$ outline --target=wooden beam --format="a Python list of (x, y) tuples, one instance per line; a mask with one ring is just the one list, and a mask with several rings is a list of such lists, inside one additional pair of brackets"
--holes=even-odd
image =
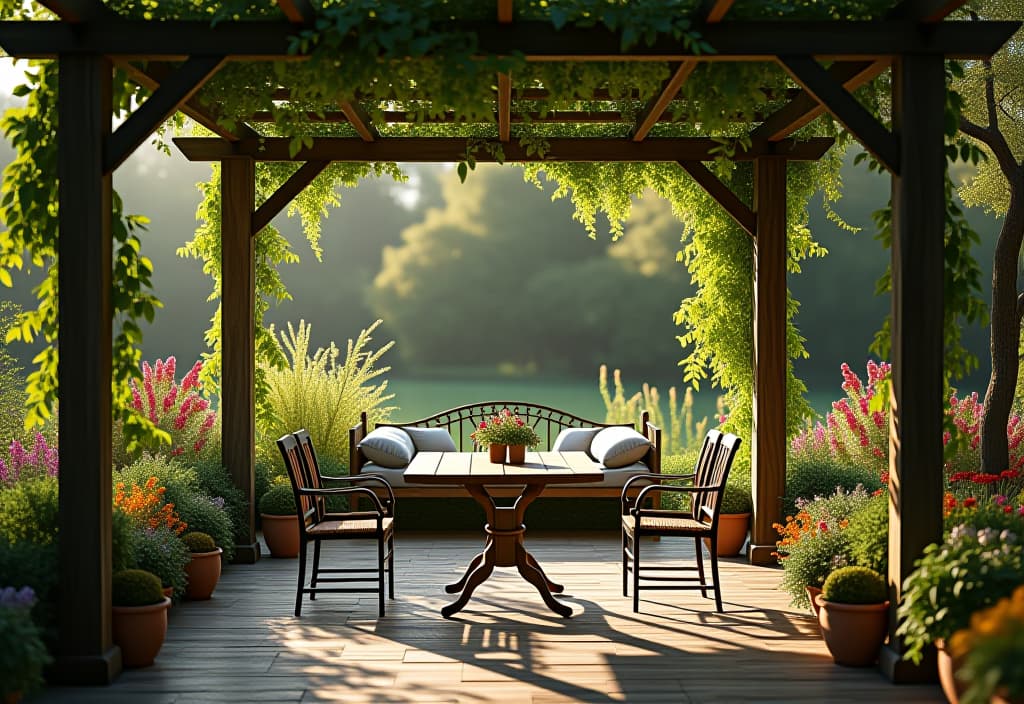
[[(231, 143), (219, 139), (183, 137), (172, 140), (187, 158), (194, 161), (215, 161), (236, 156), (246, 156), (261, 161), (345, 161), (356, 162), (397, 161), (431, 163), (454, 163), (464, 158), (467, 138), (389, 138), (370, 143), (357, 138), (333, 137), (314, 138), (312, 146), (291, 155), (288, 138), (246, 139)], [(513, 162), (554, 161), (592, 162), (609, 161), (636, 162), (712, 161), (721, 150), (721, 143), (711, 138), (656, 138), (637, 143), (625, 138), (552, 138), (547, 140), (548, 150), (542, 160), (514, 141), (504, 146), (504, 160)], [(817, 160), (835, 143), (831, 138), (813, 138), (809, 140), (753, 143), (751, 150), (738, 149), (734, 158), (739, 161), (747, 161), (759, 156), (783, 155), (792, 160)], [(475, 156), (479, 162), (496, 161), (494, 156), (482, 150)]]
[(715, 23), (722, 20), (734, 4), (734, 0), (703, 0), (701, 7), (701, 13), (707, 23)]
[(813, 58), (805, 56), (785, 56), (778, 56), (779, 62), (794, 79), (831, 114), (847, 128), (891, 173), (898, 174), (900, 169), (900, 153), (898, 141), (889, 130), (845, 89), (829, 75), (828, 71)]
[(501, 142), (506, 143), (510, 141), (511, 110), (511, 102), (512, 84), (510, 75), (507, 73), (498, 73), (497, 79), (497, 116), (499, 139)]
[(693, 161), (680, 161), (680, 166), (713, 198), (718, 202), (732, 219), (751, 236), (756, 236), (756, 216), (753, 210), (745, 203), (725, 184), (701, 162)]
[(669, 80), (664, 83), (660, 94), (648, 102), (637, 118), (636, 122), (631, 134), (631, 138), (638, 142), (643, 140), (665, 111), (668, 106), (679, 92), (682, 86), (699, 64), (691, 60), (682, 62)]
[[(238, 125), (233, 132), (220, 125), (216, 117), (200, 105), (196, 98), (192, 97), (180, 105), (178, 109), (194, 121), (219, 136), (230, 141), (236, 141), (244, 137), (255, 138), (260, 137), (256, 132), (243, 123)], [(118, 67), (126, 71), (131, 79), (136, 83), (141, 86), (155, 92), (174, 70), (171, 66), (157, 62), (151, 63), (145, 70), (127, 61), (118, 62)]]
[(901, 602), (902, 585), (926, 546), (943, 538), (943, 480), (940, 468), (943, 461), (943, 323), (945, 200), (944, 109), (946, 96), (943, 59), (939, 56), (909, 56), (898, 59), (893, 66), (893, 124), (901, 145), (901, 173), (892, 177), (891, 303), (892, 307), (889, 472), (889, 536), (888, 575), (890, 607), (890, 639), (880, 656), (880, 668), (894, 681), (917, 681), (928, 675), (928, 667), (917, 668), (901, 658), (906, 647), (897, 635), (896, 605)]
[(348, 121), (355, 129), (363, 141), (368, 142), (373, 142), (381, 136), (378, 131), (372, 123), (369, 114), (358, 103), (345, 101), (340, 101), (339, 106), (342, 112), (346, 117)]
[(221, 161), (221, 226), (222, 248), (221, 267), (222, 283), (221, 318), (222, 361), (220, 408), (222, 421), (222, 461), (234, 483), (244, 494), (248, 503), (247, 524), (234, 527), (241, 543), (236, 548), (236, 561), (249, 563), (257, 561), (260, 552), (255, 530), (255, 391), (255, 244), (251, 229), (253, 213), (255, 209), (255, 162), (249, 158), (229, 158)]
[(90, 21), (109, 14), (101, 0), (35, 0), (41, 5), (45, 7), (59, 17), (62, 21), (74, 24)]
[(275, 0), (278, 6), (285, 15), (290, 23), (302, 25), (311, 25), (315, 22), (317, 11), (309, 0)]
[[(564, 27), (559, 31), (546, 21), (522, 21), (511, 24), (483, 21), (457, 23), (455, 29), (476, 34), (480, 56), (520, 54), (530, 61), (686, 61), (732, 61), (771, 60), (781, 54), (815, 56), (823, 60), (879, 59), (898, 55), (936, 53), (955, 59), (981, 59), (991, 57), (1022, 25), (1015, 21), (916, 23), (901, 21), (824, 21), (734, 21), (702, 27), (702, 37), (715, 51), (698, 54), (683, 41), (661, 35), (652, 44), (640, 43), (623, 52), (621, 34), (601, 27)], [(184, 60), (189, 55), (227, 55), (234, 60), (303, 60), (305, 55), (293, 53), (294, 24), (283, 22), (261, 21), (222, 22), (212, 26), (207, 20), (150, 21), (114, 19), (72, 27), (68, 23), (0, 21), (0, 45), (14, 58), (52, 58), (61, 53), (103, 54), (118, 57)], [(353, 38), (352, 51), (358, 50)]]
[(514, 12), (514, 0), (497, 0), (497, 19), (499, 23), (507, 24), (513, 22)]
[[(776, 141), (787, 137), (825, 112), (825, 108), (808, 93), (804, 91), (798, 91), (797, 95), (792, 98), (791, 102), (765, 118), (761, 125), (754, 129), (751, 134), (752, 139), (765, 139)], [(874, 61), (867, 61), (833, 64), (828, 71), (829, 75), (849, 91), (853, 91), (881, 74), (891, 64), (888, 59)]]
[(214, 75), (225, 62), (225, 58), (221, 56), (207, 57), (192, 57), (165, 79), (143, 104), (138, 107), (107, 141), (105, 167), (108, 172), (112, 172), (119, 166), (154, 132), (204, 85), (207, 80)]
[(754, 163), (754, 208), (756, 215), (756, 233), (754, 247), (754, 366), (753, 413), (751, 453), (753, 505), (749, 559), (752, 564), (777, 564), (776, 551), (778, 534), (772, 525), (782, 522), (782, 501), (785, 491), (787, 446), (786, 439), (786, 326), (787, 290), (786, 159), (758, 158)]
[[(510, 122), (514, 124), (527, 122), (532, 123), (626, 123), (627, 119), (621, 112), (608, 110), (600, 111), (585, 111), (553, 110), (543, 114), (536, 111), (510, 113)], [(457, 120), (454, 112), (449, 112), (436, 116), (426, 116), (420, 121), (414, 113), (402, 111), (382, 111), (383, 124), (448, 124), (452, 123), (475, 124), (487, 124), (499, 122), (497, 112), (490, 121), (484, 117), (478, 117), (472, 120)], [(348, 123), (348, 118), (343, 111), (333, 111), (315, 112), (309, 111), (304, 114), (307, 121), (317, 123)], [(271, 111), (258, 111), (246, 117), (246, 122), (267, 123), (276, 121), (274, 115)], [(658, 118), (658, 123), (674, 123), (691, 121), (692, 116), (686, 112), (678, 115), (664, 114)], [(748, 115), (736, 114), (728, 116), (729, 120), (739, 122), (761, 121), (765, 118), (760, 112), (754, 112)]]
[(57, 176), (59, 180), (59, 289), (58, 388), (60, 448), (67, 467), (59, 476), (57, 611), (56, 661), (51, 681), (72, 684), (108, 684), (121, 670), (121, 652), (112, 642), (111, 621), (112, 517), (111, 455), (112, 288), (112, 180), (103, 163), (103, 141), (110, 132), (112, 111), (112, 67), (104, 57), (73, 56), (60, 58), (59, 79)]
[(251, 236), (257, 236), (270, 222), (281, 211), (331, 163), (327, 161), (312, 161), (304, 164), (297, 170), (269, 197), (262, 203), (252, 216), (251, 223)]

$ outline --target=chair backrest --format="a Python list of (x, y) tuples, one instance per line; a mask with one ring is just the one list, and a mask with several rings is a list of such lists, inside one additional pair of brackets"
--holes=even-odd
[[(311, 437), (306, 429), (302, 429), (292, 434), (298, 444), (299, 455), (309, 487), (315, 489), (323, 488), (320, 469)], [(321, 517), (327, 513), (326, 504), (326, 497), (318, 496), (305, 498), (312, 498)]]
[[(707, 431), (700, 450), (694, 469), (694, 486), (705, 486), (719, 448), (723, 434), (719, 430), (712, 429)], [(693, 517), (697, 519), (701, 518), (700, 507), (705, 504), (704, 492), (693, 493)]]
[(277, 439), (277, 445), (281, 453), (292, 487), (296, 505), (300, 508), (301, 515), (300, 528), (304, 533), (306, 528), (321, 519), (317, 504), (312, 497), (303, 494), (301, 490), (313, 488), (309, 479), (306, 474), (305, 466), (302, 460), (298, 442), (294, 436), (290, 434)]
[(721, 436), (713, 460), (707, 467), (703, 478), (699, 473), (696, 478), (698, 486), (715, 486), (717, 490), (704, 492), (697, 495), (700, 499), (700, 504), (695, 501), (694, 510), (694, 517), (700, 520), (710, 520), (713, 524), (717, 523), (721, 505), (721, 497), (724, 492), (729, 473), (741, 442), (739, 437), (731, 433)]

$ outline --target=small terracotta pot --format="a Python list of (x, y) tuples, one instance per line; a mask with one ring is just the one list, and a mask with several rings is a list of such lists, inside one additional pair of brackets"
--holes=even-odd
[(950, 704), (958, 704), (960, 698), (966, 690), (968, 685), (955, 677), (955, 672), (963, 665), (962, 658), (954, 658), (946, 648), (946, 643), (944, 639), (938, 639), (935, 643), (937, 654), (937, 664), (940, 683), (944, 694)]
[[(740, 553), (746, 541), (749, 527), (750, 512), (739, 514), (720, 514), (718, 529), (717, 556), (721, 557), (726, 556), (734, 556)], [(703, 542), (710, 552), (710, 540), (705, 538)]]
[(299, 528), (297, 515), (285, 516), (274, 516), (266, 514), (261, 514), (263, 536), (271, 553), (271, 557), (280, 558), (296, 558), (299, 553)]
[(122, 662), (125, 667), (144, 667), (152, 665), (165, 639), (167, 628), (167, 613), (170, 606), (170, 599), (165, 597), (160, 603), (143, 606), (112, 606), (112, 629), (113, 641), (122, 649)]
[(841, 665), (857, 667), (872, 666), (876, 661), (887, 632), (888, 622), (888, 601), (878, 604), (846, 604), (827, 601), (820, 594), (813, 598), (819, 610), (818, 617), (822, 635), (835, 662)]
[(817, 618), (820, 608), (816, 601), (816, 597), (821, 594), (821, 588), (814, 586), (806, 585), (805, 590), (810, 601), (812, 611)]
[(506, 450), (508, 446), (501, 444), (490, 444), (488, 448), (489, 452), (490, 462), (497, 464), (505, 463)]
[(222, 549), (217, 547), (215, 551), (203, 553), (191, 553), (191, 559), (185, 568), (188, 581), (185, 595), (188, 600), (206, 600), (210, 599), (221, 574), (221, 559)]
[(162, 592), (165, 598), (172, 599), (172, 606), (173, 604), (173, 594), (174, 588), (170, 586), (166, 587), (162, 587)]
[(526, 445), (508, 445), (508, 460), (510, 464), (525, 464)]

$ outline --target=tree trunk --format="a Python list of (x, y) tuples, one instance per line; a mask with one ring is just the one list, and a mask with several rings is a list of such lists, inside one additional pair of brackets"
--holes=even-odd
[(996, 244), (993, 265), (990, 350), (992, 366), (990, 379), (985, 396), (981, 436), (981, 472), (998, 473), (1008, 468), (1009, 458), (1006, 429), (1013, 402), (1019, 367), (1020, 315), (1018, 311), (1018, 297), (1016, 284), (1018, 261), (1024, 236), (1024, 174), (1019, 167), (1015, 173), (1007, 175), (1011, 194), (1009, 206)]

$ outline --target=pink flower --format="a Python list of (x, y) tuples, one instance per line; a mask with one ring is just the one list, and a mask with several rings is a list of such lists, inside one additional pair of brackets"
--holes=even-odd
[(178, 386), (172, 382), (168, 393), (163, 400), (163, 411), (166, 413), (173, 407), (176, 401), (178, 392)]
[(199, 375), (202, 368), (202, 361), (197, 361), (186, 375), (182, 382), (181, 387), (182, 392), (187, 391), (192, 388), (199, 388)]

